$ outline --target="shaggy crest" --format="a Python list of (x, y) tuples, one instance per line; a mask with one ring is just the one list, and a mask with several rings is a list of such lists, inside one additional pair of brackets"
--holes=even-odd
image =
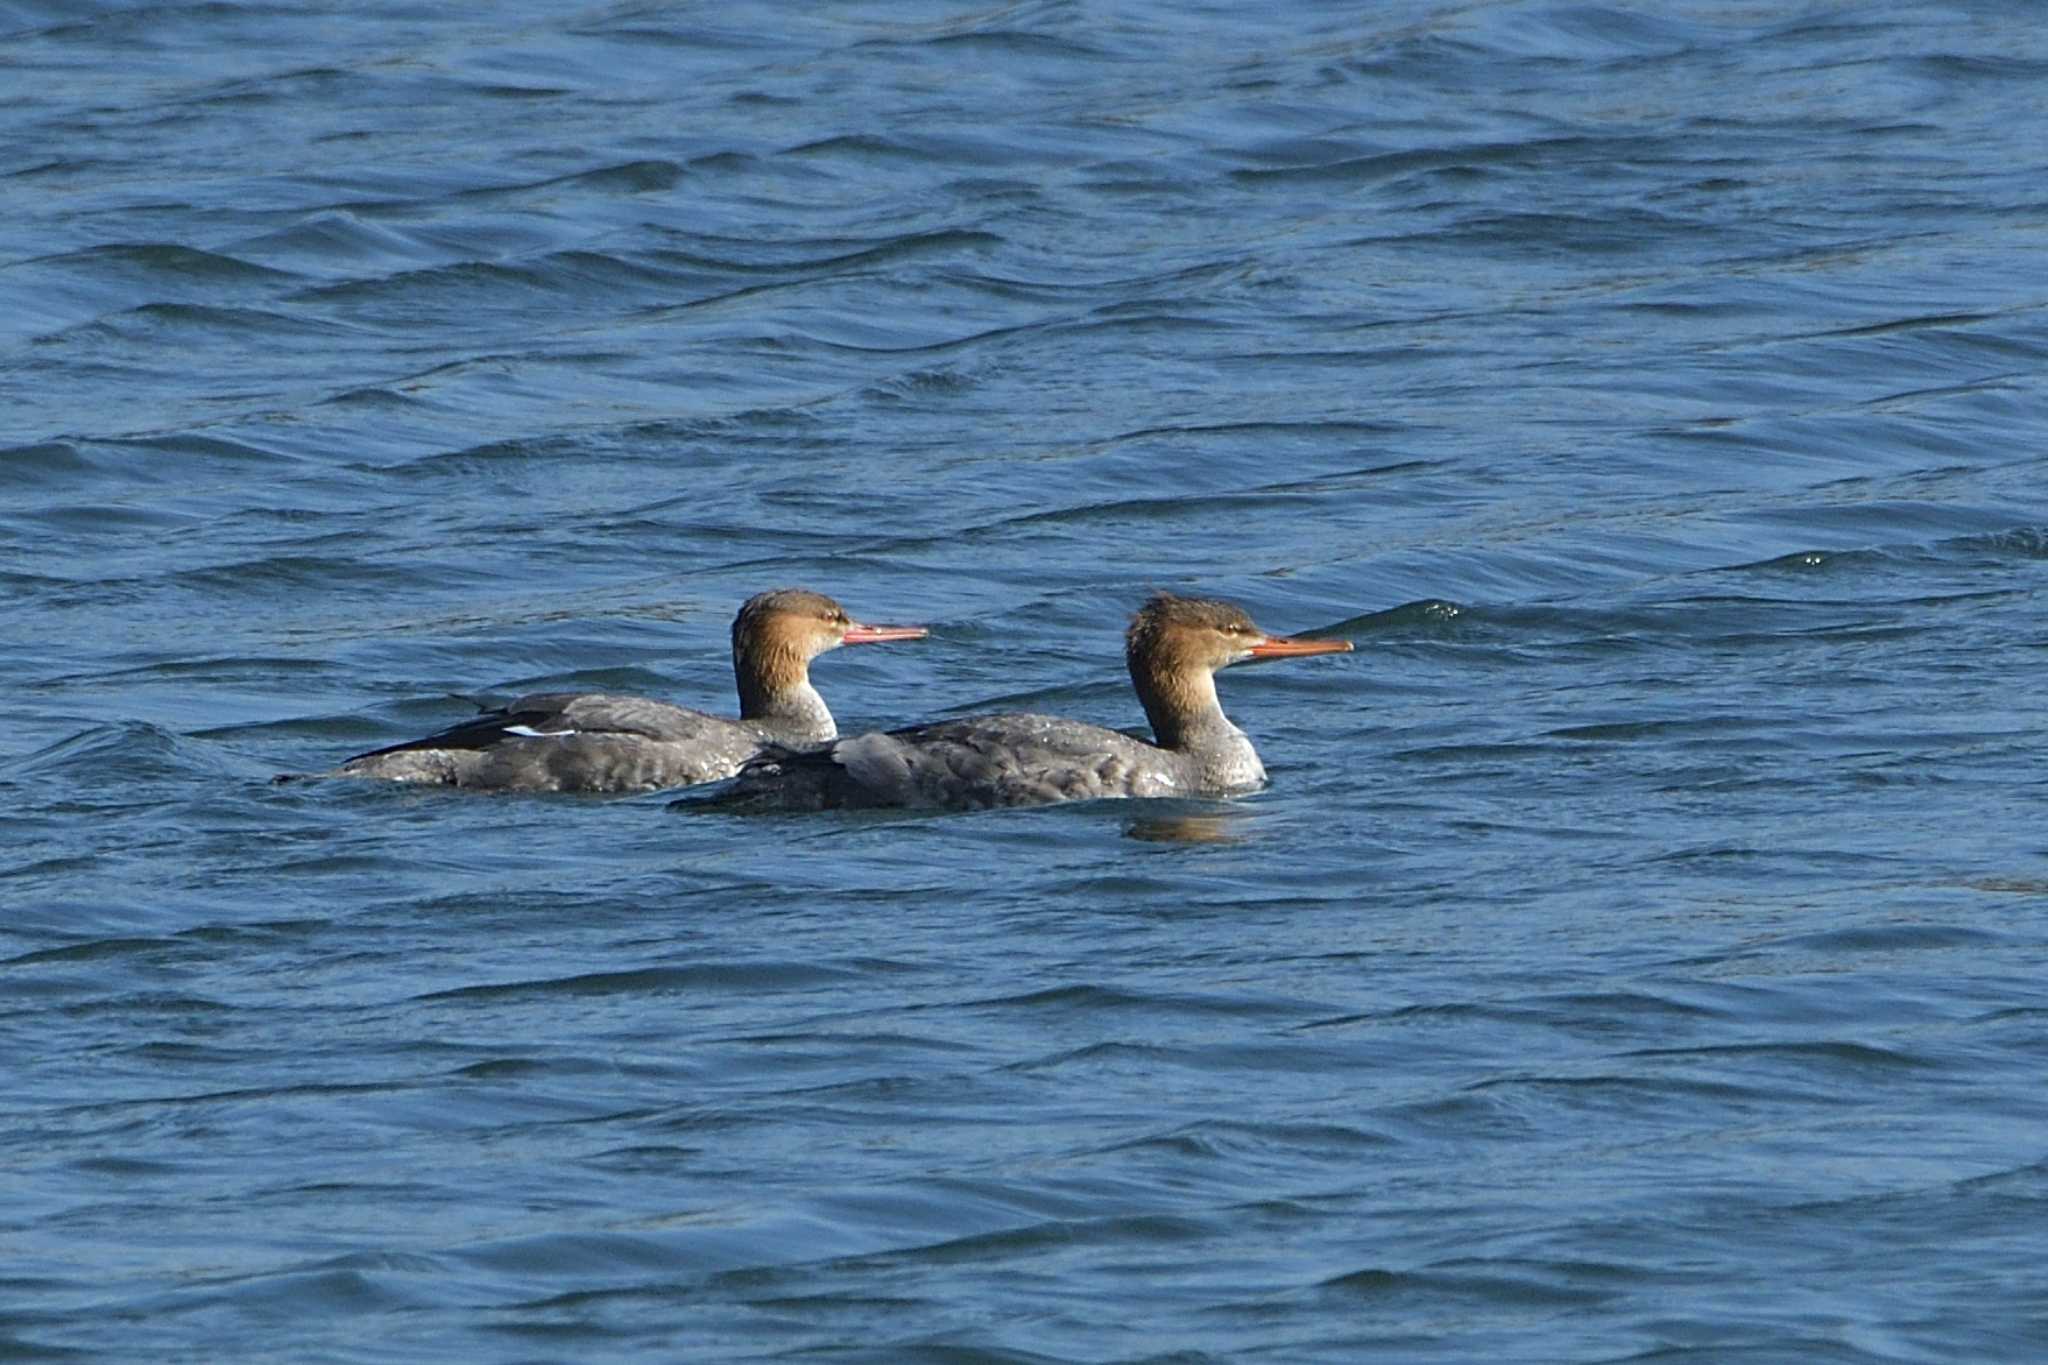
[(1202, 628), (1230, 633), (1259, 634), (1258, 630), (1247, 613), (1234, 604), (1216, 599), (1189, 598), (1161, 592), (1150, 598), (1135, 616), (1127, 632), (1127, 648), (1134, 649), (1175, 627)]

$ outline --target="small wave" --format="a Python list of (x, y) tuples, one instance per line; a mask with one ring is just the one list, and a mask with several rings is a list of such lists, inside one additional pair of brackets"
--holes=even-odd
[[(1300, 421), (1263, 420), (1145, 427), (1120, 433), (1099, 443), (1104, 448), (1158, 438), (1254, 438), (1288, 440), (1298, 439), (1319, 444), (1331, 437), (1373, 437), (1391, 435), (1402, 429), (1397, 424), (1351, 419), (1312, 418)], [(1401, 460), (1269, 484), (1268, 488), (1298, 488), (1322, 491), (1336, 481), (1410, 472), (1431, 467), (1429, 461)]]
[(148, 722), (132, 721), (94, 725), (27, 754), (0, 761), (0, 773), (47, 782), (62, 776), (65, 782), (83, 788), (128, 787), (143, 779), (171, 777), (188, 778), (199, 773), (220, 775), (228, 771), (227, 759), (204, 746), (190, 745), (175, 733)]
[(1884, 555), (1874, 551), (1838, 551), (1802, 550), (1779, 555), (1768, 559), (1730, 566), (1721, 572), (1741, 573), (1800, 574), (1826, 570), (1841, 571), (1864, 567), (1883, 561)]
[(1261, 1122), (1223, 1118), (1202, 1121), (1166, 1132), (1110, 1143), (1099, 1150), (1110, 1152), (1166, 1148), (1183, 1155), (1235, 1160), (1270, 1152), (1291, 1162), (1309, 1158), (1341, 1161), (1393, 1145), (1399, 1140), (1375, 1129), (1330, 1123)]
[(2048, 61), (2020, 56), (1946, 53), (1920, 54), (1912, 60), (1929, 76), (1944, 83), (1954, 80), (1976, 83), (1985, 80), (2002, 80), (2031, 85), (2048, 78)]
[(674, 189), (685, 177), (684, 167), (664, 159), (644, 159), (577, 171), (535, 180), (483, 186), (458, 191), (450, 198), (474, 200), (522, 197), (536, 190), (570, 188), (629, 194), (650, 193)]
[(267, 104), (290, 100), (322, 99), (344, 90), (353, 74), (337, 67), (315, 66), (264, 73), (260, 76), (215, 83), (198, 92), (181, 98), (178, 102), (187, 108), (229, 107)]
[[(1609, 1301), (1618, 1291), (1615, 1287), (1574, 1285), (1568, 1279), (1531, 1271), (1512, 1275), (1503, 1268), (1487, 1274), (1469, 1270), (1456, 1273), (1440, 1269), (1406, 1271), (1366, 1268), (1324, 1279), (1318, 1287), (1328, 1293), (1373, 1299), (1428, 1300), (1460, 1305), (1468, 1312), (1483, 1304), (1524, 1309), (1583, 1309)], [(1466, 1262), (1454, 1264), (1500, 1267), (1501, 1262)]]
[(283, 229), (246, 238), (237, 243), (237, 249), (266, 256), (297, 260), (308, 269), (331, 272), (344, 265), (357, 270), (366, 262), (419, 264), (445, 261), (450, 251), (445, 244), (411, 234), (393, 225), (376, 222), (345, 209), (321, 212)]
[(920, 40), (928, 47), (977, 50), (999, 58), (1096, 59), (1107, 58), (1110, 54), (1099, 47), (1060, 35), (1019, 30), (983, 29), (977, 31), (942, 34)]
[(1450, 633), (1468, 617), (1469, 609), (1458, 603), (1440, 598), (1428, 598), (1348, 618), (1316, 633), (1354, 638), (1362, 634), (1411, 633), (1419, 630), (1426, 634), (1439, 637)]
[(266, 596), (282, 589), (324, 590), (338, 582), (348, 582), (360, 589), (378, 583), (394, 588), (412, 586), (416, 578), (406, 566), (309, 555), (272, 555), (250, 560), (179, 571), (168, 578), (181, 586), (236, 596)]
[(662, 967), (460, 987), (421, 994), (419, 1000), (513, 1000), (559, 996), (656, 995), (688, 992), (726, 993), (798, 989), (862, 980), (864, 972), (809, 963), (741, 960), (680, 967)]
[(544, 85), (525, 85), (488, 82), (470, 82), (463, 87), (467, 92), (486, 99), (513, 101), (542, 100), (556, 100), (576, 93), (567, 87)]
[(379, 469), (379, 473), (400, 479), (428, 478), (437, 480), (467, 476), (502, 477), (529, 465), (550, 466), (575, 462), (589, 455), (588, 445), (584, 441), (557, 436), (538, 437), (495, 441), (455, 450), (437, 451)]
[(1549, 59), (1589, 65), (1608, 62), (1635, 63), (1684, 55), (1703, 45), (1717, 48), (1728, 41), (1727, 27), (1717, 24), (1686, 23), (1676, 16), (1638, 8), (1584, 4), (1507, 10), (1476, 30), (1475, 37), (1491, 52), (1526, 59)]
[(1914, 924), (1889, 924), (1868, 926), (1788, 937), (1774, 941), (1776, 946), (1822, 952), (1870, 953), (1992, 947), (2010, 941), (2005, 935), (1958, 925)]
[(33, 258), (17, 265), (76, 267), (90, 272), (96, 281), (112, 277), (146, 281), (222, 283), (274, 283), (297, 279), (291, 272), (245, 261), (233, 256), (169, 243), (133, 243), (102, 246), (52, 256)]
[(842, 134), (795, 145), (785, 149), (780, 155), (798, 157), (834, 157), (843, 156), (865, 160), (894, 160), (921, 161), (925, 159), (922, 153), (896, 139), (870, 134)]
[(292, 301), (353, 304), (401, 298), (416, 306), (426, 299), (458, 294), (485, 296), (502, 303), (509, 291), (544, 290), (566, 286), (568, 281), (552, 281), (546, 271), (537, 265), (513, 265), (471, 260), (432, 265), (372, 278), (353, 278), (336, 283), (307, 287), (291, 295)]
[(344, 1316), (426, 1310), (444, 1303), (440, 1295), (426, 1288), (417, 1275), (374, 1274), (352, 1269), (311, 1269), (238, 1277), (225, 1283), (176, 1289), (154, 1300), (148, 1310), (153, 1317), (205, 1311), (225, 1315), (301, 1319), (307, 1315), (327, 1313)]
[(1199, 1243), (1217, 1236), (1218, 1228), (1212, 1220), (1189, 1216), (1146, 1213), (1086, 1218), (1050, 1219), (944, 1239), (928, 1244), (879, 1254), (891, 1262), (906, 1265), (996, 1261), (1046, 1248), (1069, 1248), (1077, 1246), (1105, 1246), (1127, 1248), (1146, 1245), (1164, 1247)]
[[(148, 937), (118, 937), (93, 940), (27, 952), (4, 960), (4, 965), (17, 967), (57, 963), (90, 962), (112, 959), (118, 960), (170, 949), (176, 945), (176, 939)], [(32, 873), (35, 869), (20, 869), (20, 873)], [(15, 873), (0, 873), (0, 877), (12, 877)]]
[(693, 172), (743, 173), (754, 171), (762, 165), (762, 159), (747, 152), (731, 151), (721, 151), (692, 158), (688, 163), (688, 169)]
[(262, 309), (186, 303), (148, 303), (43, 337), (43, 341), (80, 337), (160, 343), (242, 341), (253, 346), (290, 338), (318, 341), (351, 333), (357, 330), (341, 323)]
[(716, 255), (705, 252), (699, 243), (721, 241), (716, 238), (692, 237), (690, 248), (662, 247), (647, 253), (650, 258), (665, 264), (732, 274), (800, 275), (858, 265), (967, 250), (980, 251), (1003, 244), (1004, 238), (983, 230), (941, 229), (901, 234), (874, 240), (852, 241), (837, 238), (783, 242), (771, 241), (732, 242), (733, 253)]
[(1913, 1052), (1847, 1040), (1745, 1042), (1681, 1047), (1635, 1049), (1622, 1055), (1647, 1058), (1687, 1058), (1703, 1060), (1737, 1059), (1780, 1060), (1851, 1072), (1885, 1074), (1936, 1067), (1939, 1063)]
[(2048, 559), (2048, 528), (2037, 526), (2025, 526), (1978, 535), (1961, 537), (1945, 543), (1942, 548), (1965, 553), (1981, 553), (1996, 559), (2011, 559), (2027, 561)]
[(125, 683), (152, 679), (217, 681), (248, 681), (270, 684), (279, 674), (327, 672), (329, 666), (320, 661), (288, 656), (218, 656), (220, 657), (162, 661), (122, 668), (57, 675), (48, 680), (53, 683)]
[[(1543, 1096), (1547, 1102), (1575, 1110), (1635, 1110), (1664, 1107), (1674, 1102), (1748, 1105), (1767, 1097), (1767, 1088), (1748, 1081), (1717, 1081), (1677, 1075), (1640, 1075), (1617, 1072), (1600, 1072), (1588, 1074), (1521, 1075), (1497, 1077), (1471, 1083), (1470, 1090), (1508, 1092), (1526, 1097)], [(1626, 1056), (1665, 1055), (1646, 1049)]]
[(1292, 1005), (1266, 999), (1224, 995), (1166, 994), (1132, 991), (1090, 984), (1057, 987), (1015, 995), (990, 997), (971, 1002), (974, 1008), (1020, 1009), (1051, 1013), (1123, 1014), (1132, 1013), (1153, 1017), (1180, 1015), (1194, 1017), (1212, 1016), (1245, 1017), (1290, 1016), (1299, 1011)]
[(214, 462), (228, 468), (266, 467), (300, 463), (300, 457), (245, 442), (200, 432), (187, 431), (161, 435), (107, 438), (105, 442), (109, 447), (141, 450), (179, 457), (178, 476), (189, 479), (193, 461)]
[(1716, 735), (1757, 730), (1763, 724), (1756, 717), (1744, 714), (1729, 714), (1716, 716), (1689, 716), (1682, 718), (1596, 723), (1556, 728), (1544, 732), (1546, 737), (1584, 743), (1616, 743), (1665, 740), (1698, 735)]
[(0, 487), (26, 488), (45, 487), (66, 490), (75, 489), (81, 477), (99, 472), (98, 467), (77, 445), (58, 441), (0, 449)]
[(345, 409), (360, 409), (364, 415), (375, 412), (393, 416), (426, 407), (422, 400), (382, 387), (364, 387), (349, 389), (319, 401), (318, 406), (333, 406)]

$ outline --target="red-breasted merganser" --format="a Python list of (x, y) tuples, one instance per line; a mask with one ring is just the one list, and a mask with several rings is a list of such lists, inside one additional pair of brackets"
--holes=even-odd
[(808, 664), (815, 656), (842, 645), (923, 639), (923, 627), (865, 625), (852, 620), (835, 600), (813, 592), (785, 588), (756, 595), (741, 607), (732, 626), (733, 661), (741, 706), (737, 721), (641, 697), (599, 693), (530, 694), (433, 735), (352, 757), (331, 774), (499, 791), (616, 793), (646, 791), (697, 784), (731, 776), (748, 760), (770, 747), (792, 748), (832, 741), (837, 732), (832, 715), (808, 678)]
[(1214, 796), (1250, 790), (1264, 783), (1266, 773), (1248, 737), (1224, 715), (1215, 692), (1214, 671), (1245, 660), (1349, 652), (1351, 642), (1270, 636), (1232, 603), (1159, 595), (1145, 603), (1126, 634), (1126, 664), (1157, 741), (1153, 744), (1104, 727), (1043, 715), (1020, 713), (971, 717), (841, 739), (807, 754), (773, 749), (746, 765), (727, 791), (683, 805), (745, 810), (809, 810), (894, 807), (972, 809), (1112, 797)]

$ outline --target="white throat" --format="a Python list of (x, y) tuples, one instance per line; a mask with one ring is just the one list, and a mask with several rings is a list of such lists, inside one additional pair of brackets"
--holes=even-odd
[(807, 678), (772, 695), (764, 708), (748, 719), (771, 733), (777, 738), (806, 743), (821, 743), (837, 738), (836, 722), (823, 699)]

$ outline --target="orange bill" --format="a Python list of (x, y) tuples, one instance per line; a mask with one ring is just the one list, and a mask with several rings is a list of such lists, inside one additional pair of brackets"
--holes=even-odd
[(1249, 649), (1251, 657), (1257, 659), (1300, 657), (1353, 651), (1354, 646), (1349, 640), (1293, 638), (1289, 637), (1269, 636)]

